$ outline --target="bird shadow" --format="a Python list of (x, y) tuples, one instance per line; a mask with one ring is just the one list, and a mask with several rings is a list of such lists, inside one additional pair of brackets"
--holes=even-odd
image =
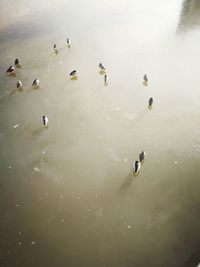
[(39, 90), (40, 88), (40, 86), (38, 85), (34, 86), (31, 87), (35, 90)]
[(101, 70), (99, 72), (100, 75), (104, 75), (105, 73), (105, 71)]
[(148, 82), (147, 81), (143, 81), (143, 85), (147, 87), (148, 86)]
[(107, 86), (108, 86), (108, 82), (104, 82), (104, 85)]
[(23, 67), (19, 64), (15, 67), (19, 69)]
[(73, 80), (78, 80), (78, 76), (74, 76), (69, 79)]
[(153, 106), (148, 106), (148, 109), (151, 110), (152, 110)]
[(126, 178), (121, 185), (119, 189), (119, 194), (122, 194), (126, 192), (130, 186), (134, 179), (134, 177), (138, 176), (136, 175), (131, 172)]
[(10, 77), (16, 77), (16, 73), (14, 72), (10, 73), (7, 75)]

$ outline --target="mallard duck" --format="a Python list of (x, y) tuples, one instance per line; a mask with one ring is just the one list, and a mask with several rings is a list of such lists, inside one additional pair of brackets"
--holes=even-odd
[(153, 98), (152, 96), (149, 100), (149, 107), (152, 107), (153, 102)]
[(146, 73), (143, 77), (144, 82), (146, 82), (147, 84), (148, 80)]
[(137, 159), (133, 164), (133, 172), (134, 174), (138, 174), (140, 170), (141, 166), (141, 164)]
[(23, 87), (21, 86), (23, 86), (21, 81), (19, 79), (17, 82), (17, 88), (19, 89)]
[(67, 44), (69, 48), (71, 45), (71, 41), (68, 37), (67, 40)]
[(15, 69), (13, 66), (11, 66), (7, 69), (7, 73), (13, 73)]
[(108, 81), (107, 74), (104, 75), (104, 81), (106, 85)]
[(20, 64), (20, 61), (17, 57), (15, 60), (15, 65), (17, 68)]
[(48, 117), (45, 115), (43, 115), (42, 119), (43, 117), (43, 123), (46, 128), (48, 124)]
[(32, 86), (39, 86), (39, 79), (35, 78), (37, 79), (34, 79), (33, 83), (32, 81)]
[(58, 53), (58, 50), (56, 44), (54, 44), (54, 48), (53, 46), (55, 53)]
[(146, 153), (142, 150), (142, 151), (139, 155), (139, 161), (142, 162), (144, 161), (146, 157)]
[(99, 68), (103, 71), (105, 71), (105, 68), (102, 64), (101, 62), (99, 65)]
[(71, 76), (75, 76), (77, 72), (75, 71), (77, 70), (73, 70), (69, 75)]

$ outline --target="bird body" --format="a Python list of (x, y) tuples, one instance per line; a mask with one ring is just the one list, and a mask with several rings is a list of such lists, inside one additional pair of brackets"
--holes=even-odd
[(11, 66), (7, 69), (7, 73), (11, 73), (14, 72), (15, 68), (12, 66)]
[(136, 160), (133, 165), (133, 172), (134, 174), (138, 174), (140, 170), (141, 166), (141, 163), (137, 160)]
[(34, 79), (33, 83), (32, 81), (32, 86), (39, 86), (39, 81), (36, 77), (36, 79)]
[(143, 77), (144, 81), (145, 82), (146, 82), (147, 84), (148, 80), (146, 73)]
[(22, 88), (22, 83), (19, 79), (19, 81), (17, 81), (17, 87), (18, 89)]
[(70, 47), (71, 43), (71, 41), (68, 37), (67, 40), (68, 47)]
[(53, 46), (55, 53), (58, 53), (58, 50), (56, 44), (54, 44), (54, 48)]
[(71, 76), (75, 76), (76, 74), (76, 70), (73, 70), (69, 75)]
[(153, 98), (152, 96), (149, 100), (149, 107), (152, 107), (153, 102)]
[(99, 65), (99, 68), (103, 71), (105, 71), (105, 68), (102, 64), (101, 62)]
[(46, 128), (48, 124), (48, 119), (46, 115), (43, 115), (42, 119), (43, 117), (43, 123)]
[(144, 161), (146, 157), (146, 153), (142, 150), (142, 151), (139, 155), (139, 161), (142, 162)]
[(16, 67), (20, 65), (20, 61), (17, 57), (15, 60), (15, 65)]
[(107, 74), (104, 75), (104, 81), (106, 85), (108, 81)]

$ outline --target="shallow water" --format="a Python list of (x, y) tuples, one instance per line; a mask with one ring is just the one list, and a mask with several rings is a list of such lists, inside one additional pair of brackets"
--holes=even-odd
[[(200, 131), (199, 118), (200, 108), (199, 43), (200, 39), (199, 22), (200, 9), (198, 1), (164, 0), (149, 0), (73, 1), (56, 0), (46, 1), (2, 1), (0, 12), (0, 51), (1, 55), (0, 70), (0, 205), (0, 266), (50, 266), (141, 267), (146, 266), (159, 267), (196, 266), (200, 260), (199, 213), (199, 187)], [(132, 175), (132, 164), (143, 148), (148, 155), (137, 178)], [(16, 69), (16, 76), (8, 76), (5, 72), (18, 56), (23, 67)], [(100, 74), (98, 66), (100, 62), (105, 66), (109, 84), (104, 85), (104, 76)], [(48, 129), (43, 128), (42, 117), (45, 113), (49, 119)], [(34, 78), (40, 79), (40, 88), (33, 89), (31, 84)], [(79, 79), (70, 81), (69, 74), (75, 68)], [(16, 91), (16, 80), (21, 80), (24, 86), (22, 91)], [(142, 76), (147, 73), (149, 80), (148, 86), (143, 85)], [(153, 109), (148, 109), (148, 100), (152, 96), (154, 100)], [(72, 41), (71, 48), (67, 47), (66, 40), (68, 36)], [(56, 55), (52, 48), (55, 42), (59, 51)]]

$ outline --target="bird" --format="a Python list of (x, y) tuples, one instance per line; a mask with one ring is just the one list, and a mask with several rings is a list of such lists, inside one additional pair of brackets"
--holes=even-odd
[(107, 78), (107, 74), (104, 75), (104, 81), (106, 85), (108, 80)]
[(58, 53), (58, 50), (56, 44), (54, 44), (54, 48), (53, 46), (55, 53)]
[(149, 100), (149, 107), (152, 107), (153, 102), (153, 98), (152, 96)]
[(19, 79), (17, 82), (17, 88), (19, 89), (23, 87), (21, 86), (23, 86), (21, 81)]
[(46, 128), (48, 125), (48, 117), (45, 115), (43, 115), (42, 119), (43, 117), (43, 123)]
[(139, 155), (139, 161), (142, 162), (144, 161), (146, 157), (146, 153), (142, 150), (142, 151)]
[(71, 45), (71, 41), (68, 37), (67, 39), (68, 49)]
[(141, 164), (137, 159), (133, 164), (133, 172), (134, 174), (138, 174), (140, 170), (141, 166)]
[(148, 80), (146, 73), (143, 77), (144, 82), (146, 82), (147, 84)]
[(17, 57), (15, 60), (15, 65), (16, 67), (20, 66), (20, 61)]
[(7, 73), (9, 73), (9, 74), (14, 72), (15, 68), (12, 66), (11, 66), (7, 69)]
[(99, 65), (99, 68), (103, 71), (105, 71), (105, 68), (102, 64), (101, 62)]
[(73, 70), (69, 75), (71, 76), (75, 76), (76, 74), (76, 70)]
[(39, 80), (37, 78), (33, 80), (32, 85), (33, 86), (39, 86)]

